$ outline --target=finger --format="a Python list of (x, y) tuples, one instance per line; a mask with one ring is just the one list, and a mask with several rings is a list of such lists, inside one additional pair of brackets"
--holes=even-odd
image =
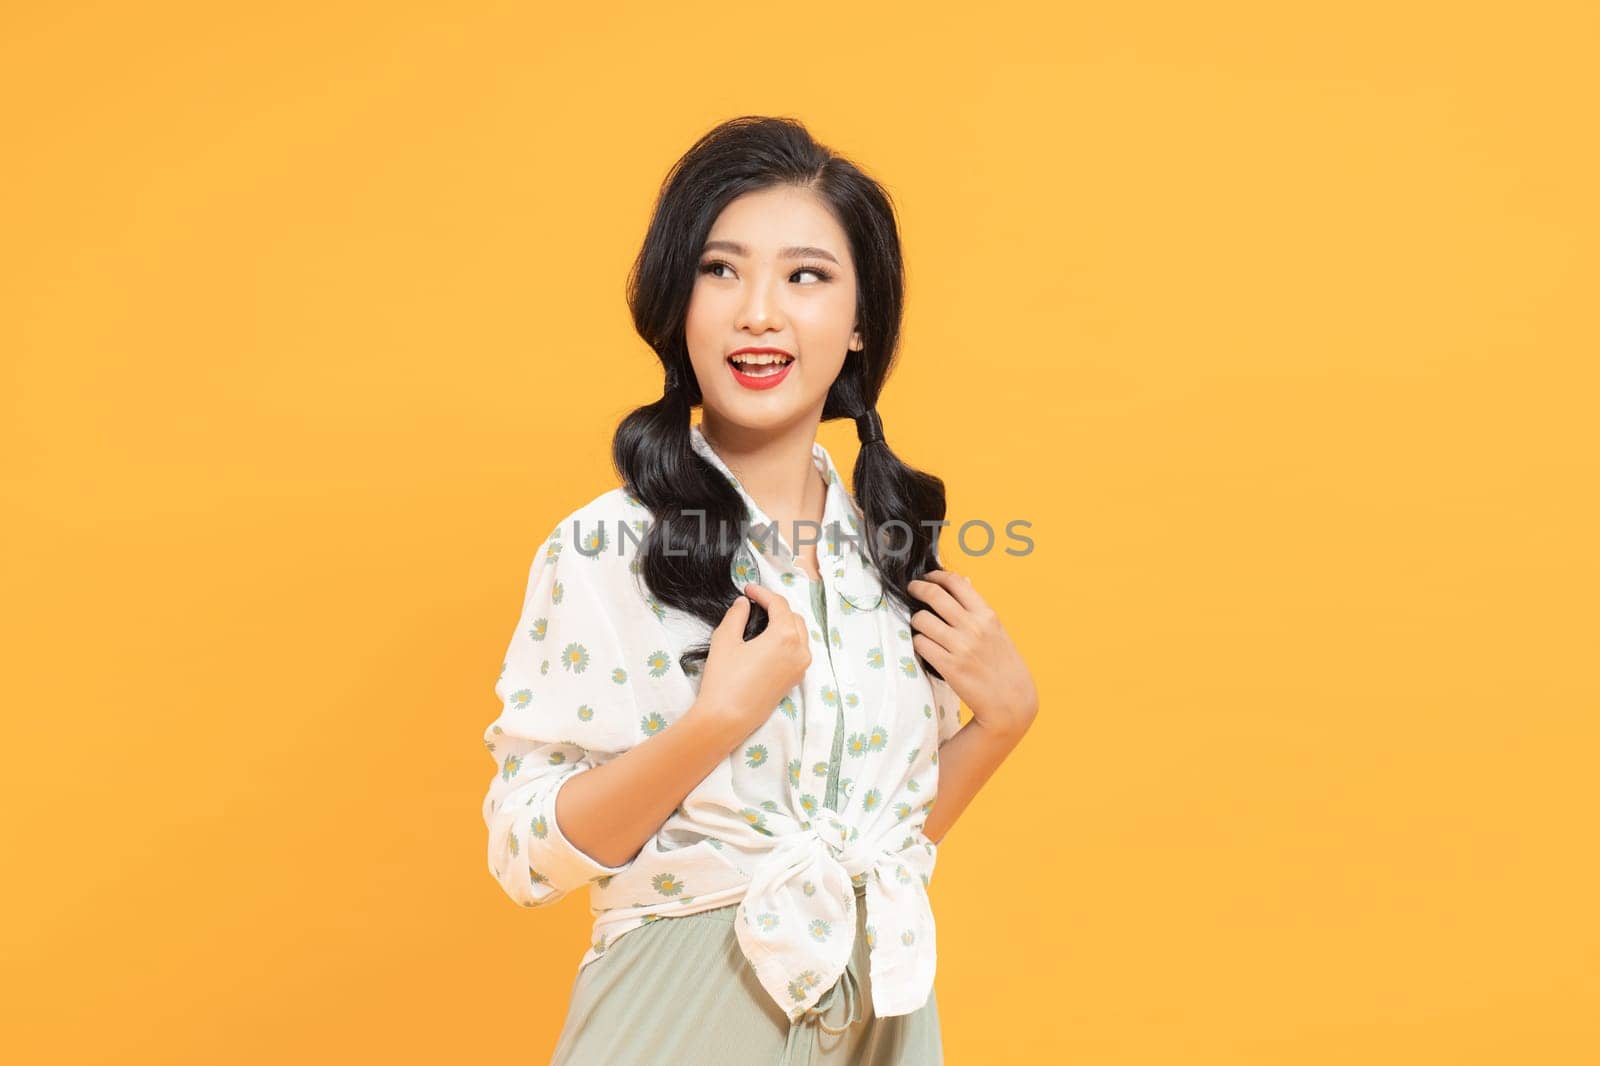
[(784, 635), (798, 633), (802, 636), (806, 636), (806, 621), (801, 615), (791, 610), (787, 610), (787, 606), (781, 594), (774, 594), (774, 607), (770, 609), (766, 628), (758, 639), (771, 636), (774, 641), (784, 639)]
[(908, 591), (926, 603), (928, 607), (937, 612), (944, 621), (953, 627), (959, 627), (966, 615), (966, 610), (954, 596), (940, 584), (926, 579), (914, 579), (908, 582)]
[(988, 605), (977, 591), (968, 577), (946, 569), (936, 569), (925, 574), (924, 578), (940, 585), (968, 611), (976, 613)]
[(769, 615), (781, 616), (791, 613), (788, 603), (778, 592), (753, 582), (744, 586), (744, 591), (752, 599), (768, 611)]
[(942, 646), (930, 638), (925, 634), (917, 633), (912, 636), (912, 643), (915, 650), (938, 670), (940, 674), (948, 678), (950, 669), (954, 661), (950, 653)]
[(716, 628), (720, 631), (736, 631), (742, 633), (748, 619), (751, 602), (745, 595), (738, 595), (725, 613), (722, 620)]
[(910, 617), (909, 621), (912, 628), (936, 641), (946, 648), (950, 647), (957, 631), (930, 609), (916, 610)]

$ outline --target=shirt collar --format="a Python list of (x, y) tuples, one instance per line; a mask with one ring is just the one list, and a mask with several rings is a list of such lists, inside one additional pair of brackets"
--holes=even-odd
[[(861, 554), (859, 539), (863, 525), (864, 513), (845, 488), (830, 454), (819, 441), (814, 441), (812, 451), (813, 464), (823, 475), (827, 485), (823, 516), (816, 546), (820, 558), (840, 559)], [(765, 534), (774, 522), (761, 508), (706, 440), (701, 423), (691, 426), (691, 446), (726, 478), (739, 494), (747, 509), (747, 518), (753, 528), (751, 532)], [(769, 537), (763, 546), (751, 538), (752, 547), (762, 548), (768, 557), (786, 568), (793, 566), (792, 553), (786, 558)], [(795, 531), (791, 528), (778, 530), (778, 539), (787, 548), (787, 537)], [(835, 522), (841, 533), (834, 536)]]

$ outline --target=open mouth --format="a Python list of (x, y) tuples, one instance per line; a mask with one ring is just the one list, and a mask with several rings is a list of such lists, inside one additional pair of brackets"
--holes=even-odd
[(747, 388), (770, 388), (781, 382), (794, 362), (794, 357), (769, 353), (741, 353), (728, 357), (727, 363), (736, 381)]
[(766, 353), (758, 354), (744, 353), (729, 357), (729, 363), (738, 371), (752, 377), (774, 376), (794, 361), (793, 357)]

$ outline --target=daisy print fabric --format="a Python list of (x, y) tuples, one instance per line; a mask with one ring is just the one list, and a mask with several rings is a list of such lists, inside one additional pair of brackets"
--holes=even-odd
[(822, 444), (813, 444), (813, 460), (828, 484), (817, 556), (821, 580), (810, 579), (768, 519), (694, 425), (693, 448), (740, 493), (750, 526), (731, 565), (737, 586), (754, 581), (779, 592), (810, 625), (813, 660), (801, 683), (686, 798), (632, 860), (616, 868), (599, 863), (566, 839), (554, 815), (561, 785), (667, 728), (694, 704), (700, 679), (677, 662), (683, 650), (710, 638), (709, 624), (655, 600), (639, 573), (638, 553), (651, 513), (623, 488), (612, 489), (572, 512), (549, 534), (532, 563), (522, 610), (495, 689), (502, 711), (483, 736), (496, 768), (483, 804), (490, 872), (513, 901), (528, 908), (548, 904), (586, 885), (595, 926), (580, 968), (600, 957), (628, 931), (654, 921), (736, 903), (735, 935), (761, 984), (791, 1019), (797, 1019), (836, 983), (853, 950), (858, 906), (864, 903), (874, 1012), (884, 1017), (913, 1013), (929, 999), (936, 967), (935, 925), (927, 892), (938, 847), (921, 832), (937, 791), (939, 747), (959, 729), (959, 702), (949, 684), (926, 675), (914, 656), (908, 614), (888, 596), (860, 544), (863, 517)]

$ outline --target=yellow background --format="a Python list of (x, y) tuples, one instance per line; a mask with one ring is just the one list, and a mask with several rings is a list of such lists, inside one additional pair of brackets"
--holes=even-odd
[[(613, 485), (607, 450), (617, 418), (659, 391), (656, 363), (631, 331), (621, 291), (661, 177), (697, 135), (737, 113), (792, 114), (886, 183), (900, 208), (910, 280), (902, 360), (880, 406), (894, 448), (948, 481), (951, 519), (1031, 520), (1036, 553), (963, 560), (1037, 671), (1042, 720), (946, 840), (932, 890), (940, 927), (938, 994), (952, 1064), (1592, 1063), (1600, 1059), (1597, 592), (1595, 12), (1583, 3), (1285, 5), (1264, 3), (852, 7), (848, 5), (88, 4), (9, 5), (1, 18), (0, 401), (5, 493), (4, 1042), (16, 1063), (545, 1062), (590, 925), (582, 896), (533, 913), (513, 906), (488, 874), (479, 804), (494, 766), (480, 735), (498, 711), (492, 690), (538, 542), (558, 517)], [(848, 473), (855, 433), (841, 422), (822, 437)]]

